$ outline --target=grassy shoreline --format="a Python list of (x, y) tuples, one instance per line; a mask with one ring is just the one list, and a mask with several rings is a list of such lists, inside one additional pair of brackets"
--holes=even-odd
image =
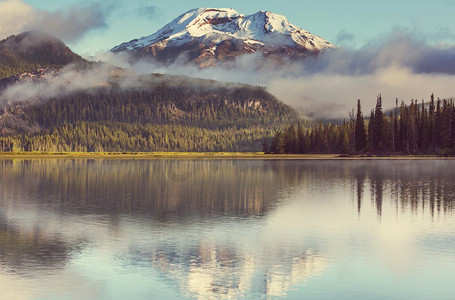
[(13, 158), (32, 159), (36, 158), (45, 159), (54, 159), (58, 158), (67, 159), (258, 159), (281, 160), (427, 160), (431, 159), (444, 160), (450, 160), (455, 159), (455, 157), (443, 157), (432, 155), (418, 155), (376, 156), (352, 155), (328, 154), (264, 154), (260, 152), (247, 153), (243, 152), (155, 152), (145, 153), (139, 152), (135, 153), (123, 152), (90, 152), (84, 153), (80, 152), (22, 152), (18, 153), (2, 152), (0, 155), (0, 159), (9, 159)]

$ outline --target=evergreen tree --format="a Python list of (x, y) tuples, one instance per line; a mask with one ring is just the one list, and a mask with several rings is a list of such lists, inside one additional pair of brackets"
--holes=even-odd
[(376, 150), (374, 147), (374, 140), (376, 139), (374, 130), (375, 124), (375, 117), (374, 110), (371, 110), (370, 115), (370, 119), (368, 125), (368, 147), (370, 151), (372, 151)]
[(284, 154), (285, 152), (285, 140), (284, 135), (282, 131), (278, 131), (272, 140), (271, 145), (271, 153), (280, 154)]
[(374, 112), (374, 124), (372, 129), (374, 137), (373, 140), (373, 150), (376, 151), (381, 150), (381, 149), (383, 145), (383, 136), (384, 124), (382, 108), (382, 96), (378, 94), (376, 106)]
[(442, 146), (442, 133), (441, 135), (442, 127), (442, 121), (441, 104), (441, 100), (438, 98), (436, 106), (436, 110), (434, 123), (433, 134), (433, 140), (435, 151), (437, 154), (439, 152)]
[(412, 99), (410, 107), (409, 108), (407, 132), (406, 148), (408, 153), (414, 154), (418, 152), (417, 141), (418, 136), (416, 120), (418, 118), (416, 117), (417, 111), (417, 105)]
[(443, 105), (441, 113), (441, 134), (442, 148), (446, 150), (446, 151), (451, 148), (452, 148), (453, 144), (452, 143), (452, 122), (453, 108), (451, 104), (449, 103), (447, 99), (446, 99), (444, 100), (443, 101)]
[(298, 125), (297, 129), (298, 143), (299, 141), (298, 148), (298, 153), (302, 154), (307, 152), (307, 141), (303, 125), (299, 122)]
[(298, 147), (299, 143), (298, 139), (297, 130), (295, 125), (291, 125), (285, 130), (284, 137), (284, 152), (287, 153), (298, 153)]
[(268, 139), (264, 139), (263, 142), (263, 152), (266, 154), (270, 154), (270, 143)]
[(364, 150), (367, 144), (367, 138), (365, 129), (364, 118), (361, 109), (361, 105), (360, 100), (359, 98), (357, 105), (357, 110), (355, 128), (355, 150), (358, 152)]

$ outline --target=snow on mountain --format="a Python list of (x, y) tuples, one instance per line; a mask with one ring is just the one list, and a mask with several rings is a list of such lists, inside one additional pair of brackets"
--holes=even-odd
[(243, 15), (232, 9), (199, 8), (186, 12), (154, 34), (130, 41), (115, 47), (110, 51), (116, 52), (127, 51), (135, 53), (141, 56), (151, 55), (166, 60), (172, 60), (183, 53), (189, 54), (189, 58), (198, 62), (210, 60), (221, 60), (234, 57), (242, 54), (260, 51), (266, 55), (277, 53), (294, 56), (296, 51), (301, 56), (317, 53), (326, 49), (336, 47), (329, 42), (300, 28), (289, 23), (286, 17), (266, 11), (261, 11), (251, 15)]

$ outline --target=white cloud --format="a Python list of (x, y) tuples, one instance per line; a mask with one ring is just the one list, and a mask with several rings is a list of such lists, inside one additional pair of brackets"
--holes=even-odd
[(389, 67), (377, 70), (373, 73), (362, 75), (345, 75), (329, 73), (323, 73), (293, 78), (279, 78), (271, 79), (267, 85), (270, 92), (289, 104), (301, 108), (307, 116), (329, 118), (346, 118), (350, 110), (355, 107), (357, 99), (361, 99), (364, 114), (368, 114), (370, 109), (374, 108), (376, 97), (380, 92), (383, 96), (383, 105), (385, 109), (394, 107), (396, 97), (408, 103), (413, 99), (428, 101), (432, 92), (443, 98), (455, 96), (453, 85), (455, 75), (439, 74), (419, 74), (412, 72), (409, 68)]
[(0, 2), (0, 38), (5, 38), (11, 35), (30, 30), (39, 30), (56, 36), (68, 42), (75, 41), (81, 38), (87, 32), (95, 28), (101, 28), (106, 26), (105, 21), (105, 15), (109, 10), (96, 3), (88, 5), (69, 8), (52, 12), (34, 9), (33, 7), (21, 0), (4, 0)]
[(25, 28), (36, 21), (37, 17), (36, 11), (32, 7), (21, 0), (5, 0), (0, 2), (0, 38), (4, 38), (10, 35), (19, 33), (25, 30)]

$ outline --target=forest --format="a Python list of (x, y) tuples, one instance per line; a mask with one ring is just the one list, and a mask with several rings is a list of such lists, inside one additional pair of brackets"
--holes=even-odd
[(408, 105), (403, 102), (399, 105), (397, 98), (395, 108), (383, 113), (382, 106), (382, 96), (378, 95), (375, 108), (371, 110), (369, 116), (365, 117), (362, 112), (361, 103), (358, 99), (356, 113), (351, 113), (348, 120), (344, 120), (341, 124), (331, 124), (317, 123), (310, 127), (306, 127), (299, 123), (291, 125), (284, 130), (278, 131), (272, 139), (263, 141), (263, 149), (265, 153), (285, 154), (326, 153), (388, 155), (392, 154), (413, 155), (419, 154), (450, 155), (455, 154), (455, 111), (453, 99), (439, 99), (435, 101), (433, 93), (429, 102), (413, 100)]
[[(145, 86), (141, 83), (138, 87), (126, 89), (114, 87), (102, 87), (82, 92), (76, 92), (66, 96), (61, 96), (27, 106), (16, 112), (14, 107), (8, 108), (12, 114), (19, 116), (30, 125), (34, 125), (40, 129), (32, 132), (17, 128), (7, 128), (12, 133), (0, 136), (0, 151), (7, 152), (142, 152), (167, 151), (261, 151), (263, 139), (272, 138), (276, 131), (297, 121), (299, 116), (293, 109), (281, 102), (263, 88), (244, 85), (229, 86), (206, 80), (184, 79), (189, 82), (176, 85), (167, 83), (160, 78), (160, 83), (152, 86)], [(0, 112), (0, 130), (2, 125)]]
[(61, 126), (34, 134), (25, 134), (0, 138), (0, 150), (4, 151), (21, 152), (33, 151), (38, 152), (142, 152), (181, 151), (185, 152), (216, 151), (220, 152), (225, 151), (233, 152), (244, 151), (257, 151), (264, 136), (272, 136), (273, 132), (263, 127), (237, 128), (229, 128), (213, 130), (194, 126), (166, 125), (143, 124), (137, 123), (133, 124), (116, 122), (77, 122), (73, 124), (65, 124)]

